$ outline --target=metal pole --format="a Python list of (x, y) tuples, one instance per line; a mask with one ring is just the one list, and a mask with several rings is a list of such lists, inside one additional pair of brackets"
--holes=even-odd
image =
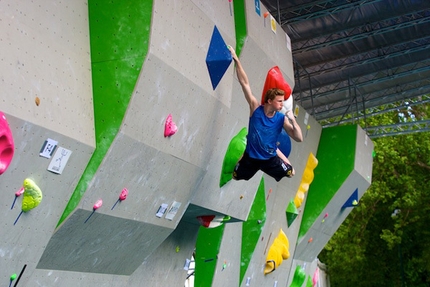
[[(351, 93), (351, 88), (350, 77), (348, 77), (348, 89), (349, 97), (352, 98), (351, 104), (353, 103), (353, 99)], [(354, 119), (353, 114), (351, 113), (351, 119), (353, 124), (355, 123)], [(353, 112), (352, 110), (350, 111)]]

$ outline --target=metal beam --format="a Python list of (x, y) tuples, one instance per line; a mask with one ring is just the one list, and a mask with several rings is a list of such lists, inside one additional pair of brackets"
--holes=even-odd
[[(388, 103), (383, 106), (379, 106), (381, 109), (373, 107), (371, 108), (367, 108), (366, 113), (363, 112), (354, 118), (357, 120), (364, 119), (378, 115), (394, 111), (400, 110), (419, 105), (430, 103), (430, 95), (425, 95), (423, 96), (418, 96), (415, 98), (403, 99), (399, 105), (393, 105), (392, 103)], [(319, 122), (327, 122), (326, 124), (322, 123), (322, 128), (334, 126), (351, 122), (351, 119), (343, 119), (338, 121), (332, 122), (328, 122), (330, 119), (326, 119)], [(421, 98), (421, 100), (416, 100), (417, 98)]]
[[(388, 75), (384, 77), (380, 77), (379, 72), (378, 75), (373, 75), (373, 79), (365, 81), (358, 81), (357, 78), (353, 78), (355, 83), (358, 88), (394, 80), (399, 79), (403, 77), (411, 75), (413, 73), (422, 73), (430, 71), (430, 64), (426, 66), (418, 68), (414, 68), (419, 64), (423, 64), (420, 62), (415, 64), (412, 68), (406, 71), (401, 72), (394, 74)], [(348, 86), (344, 84), (344, 86), (339, 88), (335, 87), (335, 89), (329, 85), (323, 86), (327, 88), (327, 90), (323, 92), (318, 93), (313, 91), (313, 99), (315, 99), (329, 96), (333, 96), (334, 93), (339, 92), (345, 92), (348, 90)], [(310, 100), (310, 96), (306, 96), (301, 99), (304, 101)], [(340, 86), (342, 82), (336, 82), (337, 86)], [(367, 74), (366, 77), (372, 77), (372, 74)], [(302, 91), (302, 93), (306, 93), (306, 91)], [(347, 81), (342, 81), (345, 82)]]
[[(394, 87), (390, 89), (384, 89), (382, 93), (372, 93), (364, 95), (364, 100), (367, 108), (372, 108), (381, 105), (381, 100), (383, 103), (382, 105), (393, 103), (406, 99), (408, 99), (420, 96), (430, 93), (430, 79), (426, 81), (425, 85), (423, 84), (421, 78), (413, 83), (408, 83), (404, 85)], [(316, 113), (321, 116), (323, 114), (328, 110), (331, 112), (337, 109), (341, 109), (345, 107), (348, 99), (343, 100), (335, 100), (329, 103), (322, 104), (316, 107)], [(307, 107), (307, 105), (303, 105), (303, 107)], [(327, 105), (329, 108), (327, 109)]]
[[(332, 4), (338, 1), (319, 1), (295, 7), (281, 10), (280, 14), (284, 16), (284, 18), (289, 18), (282, 22), (281, 26), (288, 24), (295, 23), (308, 20), (326, 16), (343, 11), (354, 9), (358, 7), (378, 2), (382, 0), (360, 0), (356, 1), (352, 1), (338, 5)], [(287, 14), (295, 15), (296, 16), (290, 17), (284, 15)]]
[[(421, 38), (427, 43), (422, 45), (421, 45), (410, 48), (406, 48), (402, 50), (397, 50), (391, 53), (384, 53), (381, 55), (377, 55), (381, 53), (375, 52), (381, 49), (369, 51), (356, 55), (350, 55), (346, 58), (340, 63), (338, 59), (331, 61), (332, 65), (328, 62), (321, 63), (313, 65), (312, 68), (319, 65), (324, 66), (331, 66), (325, 69), (323, 67), (315, 68), (315, 72), (308, 72), (308, 74), (304, 74), (300, 75), (300, 78), (303, 79), (308, 76), (313, 77), (319, 76), (325, 74), (332, 72), (343, 70), (350, 68), (356, 68), (363, 65), (375, 63), (394, 58), (402, 56), (406, 54), (418, 53), (425, 52), (430, 49), (430, 36), (425, 36), (427, 37)], [(355, 60), (351, 60), (354, 56), (361, 59)], [(404, 43), (395, 46), (400, 46), (404, 47)], [(311, 66), (307, 66), (308, 70)], [(372, 56), (376, 54), (377, 56)]]
[(394, 136), (422, 132), (430, 132), (430, 120), (421, 120), (423, 121), (418, 121), (402, 123), (372, 127), (366, 127), (366, 131), (371, 139), (375, 138), (389, 136)]
[[(412, 101), (415, 97), (425, 96), (430, 93), (430, 85), (428, 85), (423, 87), (422, 86), (399, 93), (383, 96), (385, 97), (376, 98), (369, 100), (365, 100), (366, 109), (369, 109), (381, 106), (381, 101), (384, 100), (383, 105), (390, 104), (401, 101)], [(340, 116), (346, 110), (347, 110), (350, 104), (348, 99), (348, 103), (342, 106), (318, 112), (316, 109), (316, 114), (315, 118), (319, 121), (322, 121)], [(361, 100), (358, 104), (364, 104)]]
[(339, 38), (337, 39), (316, 44), (303, 48), (297, 49), (293, 49), (294, 55), (319, 49), (333, 46), (346, 43), (344, 42), (351, 42), (386, 33), (396, 31), (423, 24), (430, 22), (430, 16), (426, 16), (421, 18), (415, 19), (417, 18), (411, 18), (411, 20), (393, 25), (384, 27), (379, 29), (366, 32), (354, 35), (348, 35), (345, 37)]

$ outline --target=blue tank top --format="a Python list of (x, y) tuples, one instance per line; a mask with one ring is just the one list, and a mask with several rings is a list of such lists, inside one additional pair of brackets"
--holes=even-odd
[(250, 117), (248, 130), (246, 151), (251, 158), (258, 159), (268, 159), (276, 155), (277, 144), (276, 144), (278, 137), (282, 130), (284, 122), (284, 117), (285, 117), (282, 113), (276, 112), (274, 116), (270, 118), (265, 115), (263, 106), (259, 106), (253, 113), (251, 117)]

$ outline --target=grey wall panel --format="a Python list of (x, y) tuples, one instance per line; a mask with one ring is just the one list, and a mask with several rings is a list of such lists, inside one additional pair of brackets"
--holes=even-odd
[(80, 272), (76, 272), (55, 270), (35, 269), (30, 273), (26, 270), (19, 283), (17, 286), (32, 286), (49, 287), (78, 286), (87, 286), (110, 287), (114, 287), (127, 286), (127, 281), (130, 276), (118, 275), (112, 275)]
[(96, 213), (85, 223), (86, 219), (90, 216), (91, 212), (79, 209), (73, 213), (57, 232), (53, 235), (48, 244), (42, 257), (37, 265), (37, 269), (49, 269), (84, 272), (124, 275), (130, 275), (138, 268), (145, 258), (149, 256), (171, 232), (173, 230), (167, 228), (119, 218), (102, 214)]
[[(0, 248), (1, 252), (0, 261), (3, 267), (0, 273), (2, 279), (7, 281), (11, 274), (20, 272), (24, 265), (27, 264), (26, 275), (32, 273), (46, 245), (53, 233), (60, 217), (94, 149), (94, 146), (88, 146), (77, 140), (25, 121), (10, 115), (6, 115), (14, 137), (15, 145), (15, 154), (10, 166), (0, 177), (0, 192), (3, 199), (0, 220)], [(47, 170), (50, 163), (54, 158), (49, 159), (39, 156), (40, 151), (47, 137), (58, 141), (58, 146), (66, 148), (72, 152), (62, 174), (57, 174)], [(27, 178), (32, 179), (41, 190), (44, 197), (37, 207), (23, 214), (14, 226), (14, 223), (21, 211), (23, 196), (17, 197), (13, 209), (11, 209), (17, 191), (23, 186), (23, 181)]]
[[(191, 194), (199, 183), (204, 171), (199, 167), (172, 155), (163, 152), (155, 148), (136, 141), (132, 138), (120, 133), (116, 138), (95, 176), (80, 204), (80, 208), (91, 211), (95, 202), (99, 199), (103, 199), (104, 205), (96, 212), (109, 215), (171, 228), (175, 228), (182, 216), (188, 204)], [(174, 201), (182, 203), (176, 216), (171, 220), (156, 217), (157, 210), (163, 202), (170, 206)], [(129, 192), (127, 199), (118, 204), (111, 210), (114, 204), (118, 199), (120, 193), (123, 188), (127, 188)]]
[(204, 13), (207, 18), (222, 31), (231, 38), (235, 38), (234, 14), (234, 9), (232, 1), (210, 1), (190, 0), (194, 5)]
[(262, 5), (260, 5), (260, 15), (256, 13), (255, 2), (253, 1), (244, 1), (245, 3), (247, 27), (248, 37), (254, 40), (262, 51), (261, 56), (269, 57), (281, 70), (284, 74), (285, 79), (293, 89), (295, 84), (290, 40), (288, 36), (280, 26), (276, 23), (275, 33), (273, 32), (270, 21), (271, 17), (270, 15), (266, 18), (264, 18), (264, 13), (268, 10)]
[(226, 224), (224, 230), (224, 235), (220, 247), (220, 252), (218, 253), (214, 279), (213, 278), (212, 286), (238, 286), (239, 282), (239, 278), (241, 265), (241, 245), (240, 245), (242, 238), (242, 223), (238, 222), (239, 223), (230, 223)]
[[(156, 287), (173, 286), (183, 286), (188, 272), (184, 268), (186, 260), (191, 260), (195, 245), (195, 243), (199, 226), (181, 221), (178, 226), (160, 246), (154, 250), (153, 254), (145, 260), (139, 268), (130, 276), (126, 286), (152, 286)], [(119, 287), (124, 285), (116, 285)]]
[[(227, 110), (226, 106), (206, 92), (197, 85), (182, 75), (180, 71), (174, 69), (165, 63), (163, 59), (150, 55), (145, 63), (141, 77), (137, 85), (125, 117), (121, 132), (138, 141), (172, 155), (197, 166), (204, 167), (212, 154), (213, 146), (219, 141), (223, 141), (221, 128), (225, 122)], [(172, 114), (172, 118), (178, 128), (177, 133), (169, 138), (164, 138), (164, 124), (168, 114)], [(195, 61), (190, 65), (198, 65)]]
[[(372, 141), (367, 134), (362, 128), (357, 128), (357, 145), (354, 167), (357, 172), (370, 184), (372, 177), (373, 157), (374, 145)], [(370, 154), (372, 156), (369, 156), (369, 152)]]
[[(215, 91), (213, 91), (205, 61), (214, 27), (221, 19), (214, 22), (204, 13), (208, 12), (214, 16), (209, 9), (215, 9), (217, 16), (222, 15), (220, 8), (225, 11), (228, 6), (221, 5), (221, 2), (210, 2), (204, 1), (197, 7), (193, 1), (172, 1), (165, 0), (161, 1), (154, 1), (154, 14), (151, 34), (150, 53), (163, 60), (167, 65), (180, 72), (180, 74), (189, 79), (194, 85), (199, 87), (204, 90), (205, 94), (209, 95), (217, 99), (225, 105), (229, 106), (232, 78), (230, 77), (224, 77)], [(228, 18), (222, 17), (229, 21), (217, 26), (225, 42), (233, 45), (235, 41), (233, 16)], [(160, 84), (166, 83), (166, 78), (160, 78)], [(226, 1), (225, 5), (229, 5)]]
[[(75, 2), (71, 3), (59, 2), (54, 5), (51, 1), (23, 2), (7, 0), (2, 2), (2, 7), (0, 14), (2, 21), (2, 27), (0, 31), (0, 61), (2, 65), (0, 72), (2, 84), (1, 110), (6, 113), (72, 138), (80, 139), (85, 145), (94, 145), (94, 135), (92, 99), (92, 92), (88, 19), (88, 5), (83, 2)], [(38, 106), (35, 102), (36, 96), (40, 101)]]

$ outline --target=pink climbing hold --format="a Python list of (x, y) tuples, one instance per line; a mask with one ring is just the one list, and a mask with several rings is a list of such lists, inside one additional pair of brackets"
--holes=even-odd
[(86, 223), (92, 216), (95, 212), (95, 211), (101, 207), (103, 203), (102, 199), (98, 199), (100, 200), (97, 200), (95, 204), (93, 206), (93, 210), (89, 216), (87, 218), (84, 223)]
[(93, 209), (94, 211), (101, 207), (103, 203), (102, 199), (98, 199), (100, 200), (97, 200), (93, 207)]
[(312, 282), (312, 286), (315, 287), (317, 285), (319, 278), (319, 268), (317, 267), (313, 275)]
[(25, 189), (23, 188), (25, 187), (21, 187), (18, 191), (15, 192), (15, 196), (18, 197), (23, 194)]
[(14, 143), (12, 133), (10, 129), (9, 125), (5, 116), (1, 111), (0, 113), (0, 175), (4, 173), (9, 166), (12, 160), (14, 153)]
[(11, 211), (13, 209), (17, 198), (23, 194), (25, 190), (24, 187), (22, 187), (17, 191), (15, 193), (15, 197), (11, 207)]
[(118, 199), (112, 207), (111, 210), (113, 210), (118, 203), (119, 202), (120, 202), (126, 199), (127, 198), (128, 192), (127, 188), (124, 188), (121, 192)]
[(122, 201), (126, 199), (128, 194), (128, 192), (127, 188), (124, 188), (121, 192), (120, 197), (119, 195), (119, 200)]
[(169, 137), (173, 135), (177, 132), (177, 127), (175, 123), (174, 123), (172, 119), (172, 115), (170, 114), (169, 114), (166, 119), (164, 133), (164, 137)]

